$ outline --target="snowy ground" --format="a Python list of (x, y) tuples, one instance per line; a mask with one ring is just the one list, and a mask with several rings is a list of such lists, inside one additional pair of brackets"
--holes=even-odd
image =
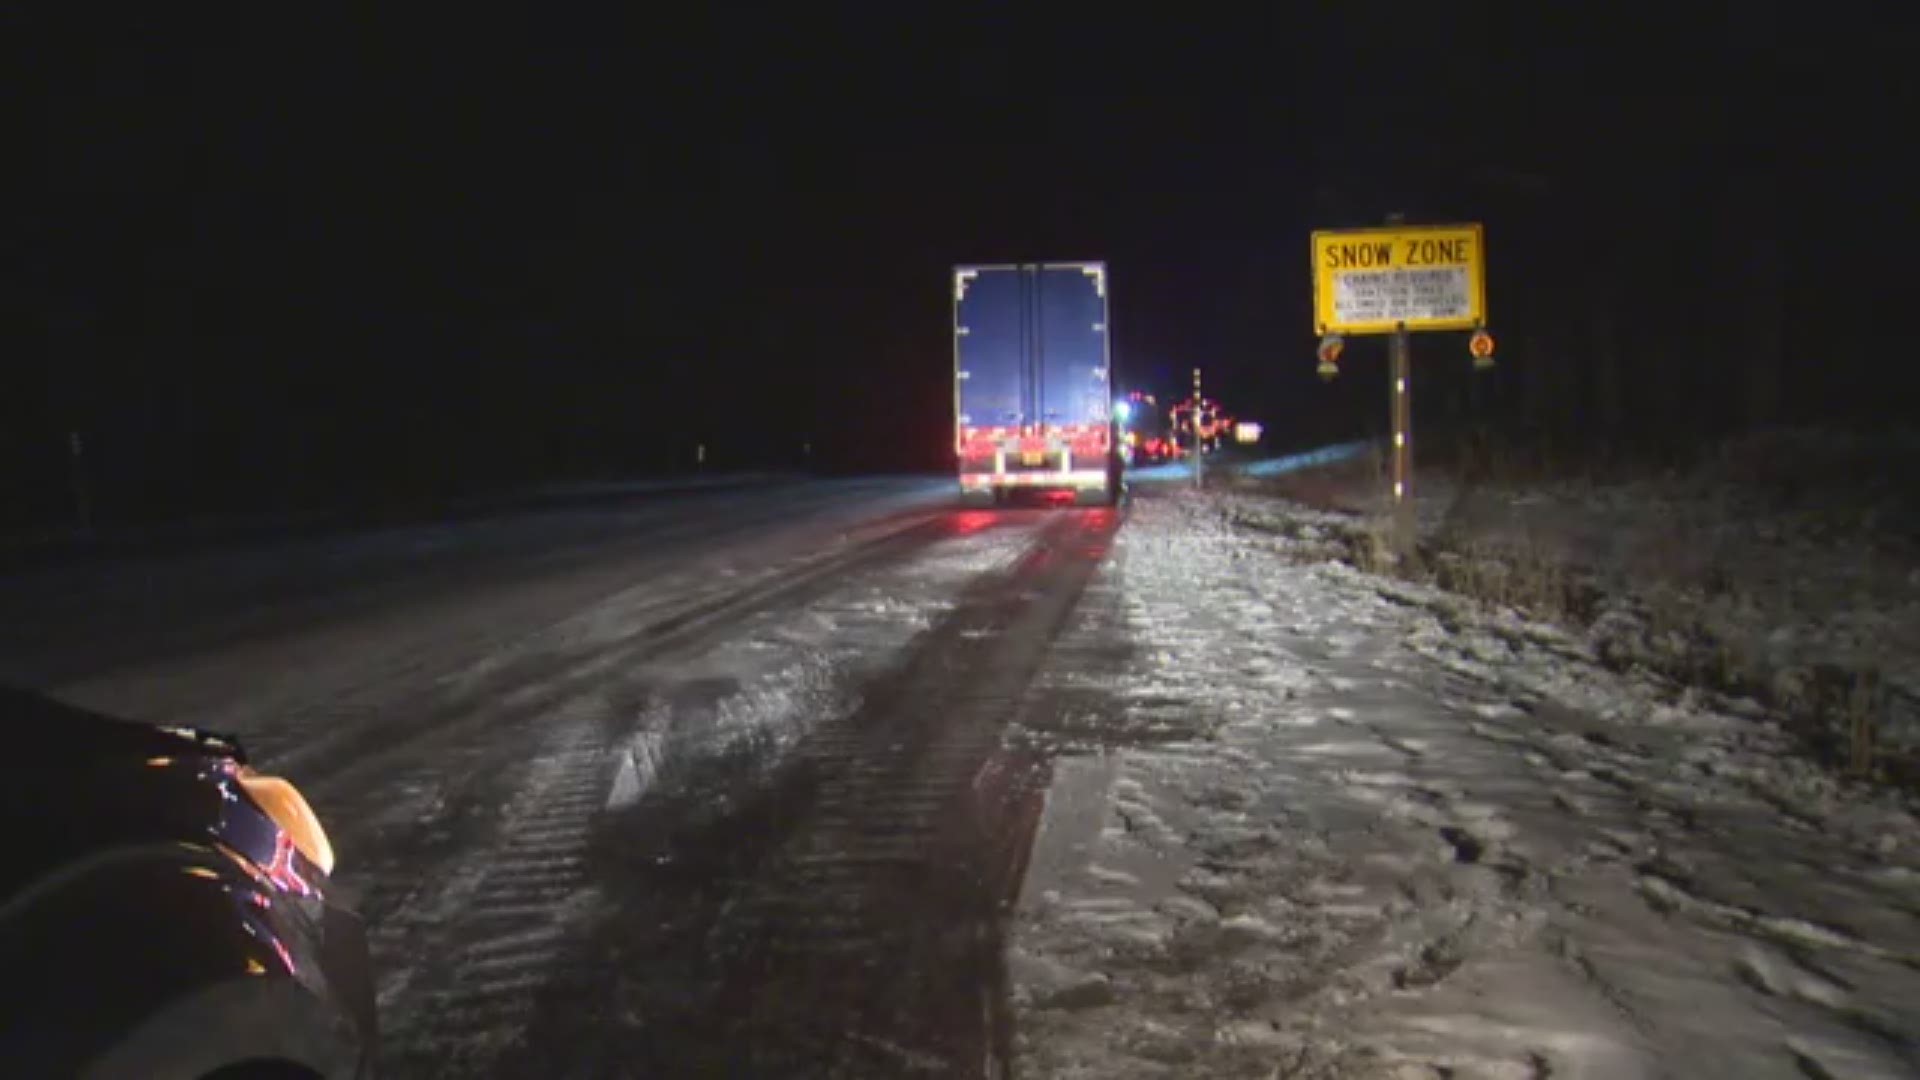
[(1352, 520), (1235, 490), (1205, 492), (1144, 477), (1129, 510), (954, 510), (948, 484), (855, 482), (401, 530), (0, 579), (0, 671), (107, 710), (231, 729), (304, 788), (334, 835), (346, 887), (370, 920), (390, 1075), (944, 1075), (1007, 1064), (1020, 1076), (1903, 1076), (1920, 1066), (1920, 827), (1901, 795), (1846, 785), (1807, 759), (1781, 718), (1753, 700), (1692, 690), (1649, 665), (1618, 665), (1601, 637), (1350, 567)]
[[(1544, 477), (1496, 464), (1470, 485), (1452, 468), (1423, 469), (1418, 482), (1422, 559), (1412, 574), (1462, 593), (1517, 607), (1592, 636), (1611, 667), (1641, 667), (1733, 697), (1749, 699), (1790, 718), (1813, 752), (1835, 762), (1849, 758), (1851, 727), (1869, 721), (1876, 732), (1876, 765), (1884, 777), (1920, 782), (1920, 503), (1903, 480), (1920, 461), (1920, 436), (1789, 430), (1732, 441), (1684, 470)], [(1294, 512), (1274, 525), (1296, 531), (1304, 522), (1363, 556), (1378, 544), (1362, 536), (1385, 511), (1377, 463), (1361, 462), (1262, 483), (1242, 477), (1241, 490), (1282, 495), (1343, 514), (1330, 519)], [(1271, 503), (1253, 498), (1238, 505), (1244, 521), (1262, 525)]]
[[(595, 1039), (564, 1043), (529, 1031), (547, 999), (604, 1010), (609, 990), (644, 976), (627, 968), (688, 944), (652, 923), (639, 934), (619, 920), (650, 909), (623, 896), (625, 852), (728, 823), (742, 802), (805, 756), (823, 758), (822, 732), (855, 708), (868, 681), (948, 610), (971, 583), (999, 576), (1032, 545), (1048, 514), (952, 512), (950, 484), (882, 479), (388, 530), (73, 568), (0, 580), (1, 671), (73, 701), (141, 719), (189, 722), (239, 734), (261, 764), (296, 779), (327, 823), (342, 861), (335, 881), (367, 919), (381, 1007), (383, 1073), (402, 1076), (516, 1074), (504, 1054), (535, 1055), (534, 1075), (622, 1075), (592, 1057), (630, 1026), (598, 1010)], [(609, 950), (595, 938), (610, 921), (622, 932)], [(671, 987), (692, 1001), (699, 971)], [(726, 898), (724, 882), (699, 881), (707, 896)]]
[[(484, 720), (434, 754), (427, 771), (399, 794), (389, 784), (321, 783), (316, 797), (344, 796), (367, 807), (354, 836), (374, 858), (353, 881), (366, 891), (383, 1021), (384, 1061), (395, 1074), (515, 1075), (522, 1068), (555, 1075), (639, 1075), (649, 1071), (605, 1048), (636, 1039), (648, 1049), (677, 1037), (652, 1030), (668, 996), (682, 1009), (699, 1000), (721, 957), (707, 953), (707, 968), (685, 973), (677, 958), (700, 939), (679, 931), (693, 913), (683, 908), (650, 920), (655, 903), (635, 900), (625, 878), (642, 871), (624, 862), (691, 862), (674, 849), (710, 832), (725, 837), (743, 803), (818, 747), (859, 706), (861, 688), (943, 614), (966, 583), (1003, 569), (1031, 545), (1038, 518), (968, 530), (965, 518), (892, 562), (826, 579), (802, 604), (768, 603), (713, 634), (696, 633), (677, 644), (624, 639), (621, 633), (642, 622), (615, 597), (489, 661), (511, 671), (524, 654), (559, 653), (581, 661), (537, 681), (489, 684), (484, 672), (472, 709), (497, 713), (518, 735)], [(425, 875), (416, 835), (467, 835)], [(734, 839), (743, 850), (780, 833), (769, 827)], [(706, 895), (726, 897), (738, 884), (703, 879)], [(488, 775), (487, 765), (521, 774), (506, 785)], [(688, 1053), (711, 1053), (711, 1046), (688, 1037)], [(595, 1017), (586, 1034), (573, 1034), (581, 1016)]]
[(645, 622), (645, 616), (798, 570), (808, 559), (901, 523), (889, 515), (937, 511), (948, 497), (947, 485), (918, 478), (811, 482), (746, 495), (727, 493), (305, 537), (43, 569), (0, 579), (0, 679), (53, 691), (85, 705), (153, 720), (179, 720), (249, 736), (249, 746), (271, 758), (281, 745), (303, 745), (308, 729), (379, 714), (400, 694), (463, 669), (497, 665), (503, 653), (568, 633), (591, 640)]
[(1614, 672), (1582, 637), (1479, 607), (1450, 593), (1366, 575), (1332, 559), (1309, 521), (1290, 538), (1231, 526), (1237, 497), (1172, 491), (1139, 499), (1078, 619), (1042, 679), (1014, 739), (1059, 754), (1010, 941), (1018, 1073), (1033, 1076), (1584, 1076), (1895, 1077), (1920, 1071), (1920, 826), (1899, 796), (1844, 785), (1791, 751), (1792, 738), (1764, 712), (1728, 713), (1648, 672)]
[[(310, 511), (219, 514), (146, 525), (104, 525), (85, 531), (73, 522), (0, 528), (0, 558), (57, 555), (60, 549), (148, 549), (168, 545), (202, 546), (346, 527), (356, 518), (352, 511)], [(503, 513), (571, 503), (590, 503), (707, 490), (712, 491), (803, 482), (803, 474), (741, 471), (683, 475), (634, 480), (549, 484), (444, 500), (437, 504), (391, 509), (388, 514), (410, 514), (415, 520)]]

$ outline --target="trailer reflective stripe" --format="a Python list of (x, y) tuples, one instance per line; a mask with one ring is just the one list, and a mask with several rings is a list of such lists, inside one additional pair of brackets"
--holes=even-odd
[(1079, 470), (1020, 473), (960, 473), (960, 481), (963, 486), (973, 488), (1008, 487), (1104, 487), (1108, 481), (1104, 470)]

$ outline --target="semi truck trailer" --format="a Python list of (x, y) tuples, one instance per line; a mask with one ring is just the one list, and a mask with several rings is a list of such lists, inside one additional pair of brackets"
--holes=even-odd
[(1054, 501), (1111, 502), (1118, 497), (1119, 473), (1111, 391), (1107, 272), (1103, 261), (959, 266), (953, 270), (955, 445), (962, 495), (999, 502), (1017, 493), (1034, 493)]

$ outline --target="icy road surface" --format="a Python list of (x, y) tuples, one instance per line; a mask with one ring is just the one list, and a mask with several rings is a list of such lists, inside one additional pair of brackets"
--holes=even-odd
[(341, 859), (337, 880), (367, 916), (381, 1008), (383, 1074), (401, 1076), (896, 1075), (904, 1070), (973, 1073), (1006, 1055), (1003, 922), (1035, 819), (979, 781), (997, 758), (1004, 724), (1103, 556), (1118, 519), (1112, 511), (955, 509), (949, 483), (829, 484), (275, 545), (129, 565), (86, 566), (0, 582), (9, 674), (81, 703), (146, 719), (192, 722), (240, 734), (264, 765), (295, 778), (328, 825)]
[(369, 918), (388, 1076), (1741, 1076), (1911, 1076), (1920, 1070), (1920, 834), (1897, 800), (1845, 788), (1795, 760), (1769, 719), (1602, 668), (1579, 640), (1322, 560), (1318, 545), (1227, 524), (1293, 511), (1175, 487), (1143, 491), (1127, 510), (956, 510), (943, 483), (823, 483), (419, 528), (0, 579), (0, 671), (88, 705), (232, 731), (306, 790), (334, 835), (343, 885)]

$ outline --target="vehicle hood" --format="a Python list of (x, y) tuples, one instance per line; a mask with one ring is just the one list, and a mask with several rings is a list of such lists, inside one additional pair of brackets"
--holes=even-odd
[(7, 770), (19, 765), (32, 768), (60, 767), (62, 763), (81, 766), (104, 759), (141, 759), (164, 755), (195, 754), (246, 761), (237, 739), (189, 727), (156, 725), (117, 719), (61, 702), (43, 694), (0, 685), (0, 745), (14, 762)]
[(195, 767), (196, 761), (216, 768), (227, 760), (244, 761), (239, 746), (230, 739), (186, 728), (158, 726), (114, 719), (29, 692), (0, 687), (0, 843), (5, 843), (9, 858), (0, 861), (0, 901), (47, 872), (93, 849), (155, 843), (204, 833), (221, 819), (220, 791), (202, 779), (208, 770)]

